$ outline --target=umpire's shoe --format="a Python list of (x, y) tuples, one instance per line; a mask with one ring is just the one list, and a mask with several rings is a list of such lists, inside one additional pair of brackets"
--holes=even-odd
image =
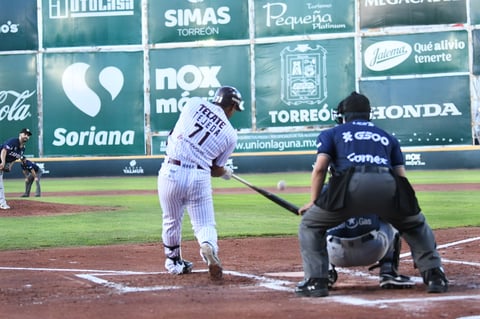
[(415, 284), (410, 278), (410, 277), (393, 273), (382, 273), (384, 274), (380, 274), (380, 287), (386, 289), (398, 289), (411, 288), (415, 286)]
[(303, 297), (324, 297), (329, 295), (328, 286), (328, 282), (329, 282), (328, 278), (308, 278), (298, 284), (295, 289), (295, 295)]
[(442, 293), (447, 292), (448, 288), (448, 281), (444, 272), (440, 266), (436, 268), (430, 269), (422, 273), (423, 280), (427, 287), (427, 293)]

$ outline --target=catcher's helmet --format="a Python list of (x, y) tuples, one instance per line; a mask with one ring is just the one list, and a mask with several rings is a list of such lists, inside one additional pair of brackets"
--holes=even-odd
[(360, 94), (356, 92), (352, 92), (349, 96), (344, 99), (338, 104), (336, 112), (336, 121), (341, 124), (344, 121), (342, 120), (349, 121), (356, 119), (363, 119), (370, 120), (370, 115), (371, 109), (369, 99), (364, 95)]
[(223, 107), (227, 107), (235, 103), (235, 108), (239, 111), (243, 111), (244, 109), (241, 95), (239, 91), (235, 88), (230, 86), (221, 86), (216, 92), (212, 100), (212, 102), (219, 105)]

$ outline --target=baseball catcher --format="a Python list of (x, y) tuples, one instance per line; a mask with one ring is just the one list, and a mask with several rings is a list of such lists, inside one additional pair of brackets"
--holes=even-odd
[(414, 282), (409, 277), (401, 275), (398, 272), (400, 249), (401, 251), (401, 241), (399, 233), (393, 226), (385, 222), (375, 215), (368, 215), (361, 217), (353, 217), (339, 225), (327, 231), (327, 248), (329, 259), (328, 285), (331, 289), (338, 277), (335, 267), (371, 266), (369, 270), (379, 267), (379, 281), (380, 287), (387, 289), (395, 289), (410, 288), (414, 286)]

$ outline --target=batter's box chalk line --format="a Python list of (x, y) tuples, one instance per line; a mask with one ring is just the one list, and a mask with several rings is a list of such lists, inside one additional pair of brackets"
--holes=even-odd
[[(118, 293), (122, 294), (138, 292), (150, 292), (185, 288), (185, 286), (169, 285), (161, 285), (137, 287), (129, 286), (121, 283), (101, 278), (104, 276), (119, 276), (142, 275), (160, 275), (169, 274), (166, 272), (100, 272), (96, 273), (89, 273), (77, 274), (74, 276), (114, 290)], [(255, 281), (257, 287), (264, 287), (268, 289), (280, 291), (292, 291), (292, 282), (269, 278), (261, 276), (233, 271), (224, 270), (223, 273), (229, 275), (251, 279)], [(208, 270), (196, 270), (192, 272), (205, 272)]]

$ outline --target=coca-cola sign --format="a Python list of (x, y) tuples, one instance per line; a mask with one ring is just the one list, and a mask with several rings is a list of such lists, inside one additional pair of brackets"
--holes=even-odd
[(22, 92), (18, 92), (13, 90), (0, 90), (0, 121), (6, 120), (7, 121), (22, 121), (32, 116), (30, 108), (32, 107), (29, 101), (30, 98), (35, 95), (35, 91), (26, 90)]

